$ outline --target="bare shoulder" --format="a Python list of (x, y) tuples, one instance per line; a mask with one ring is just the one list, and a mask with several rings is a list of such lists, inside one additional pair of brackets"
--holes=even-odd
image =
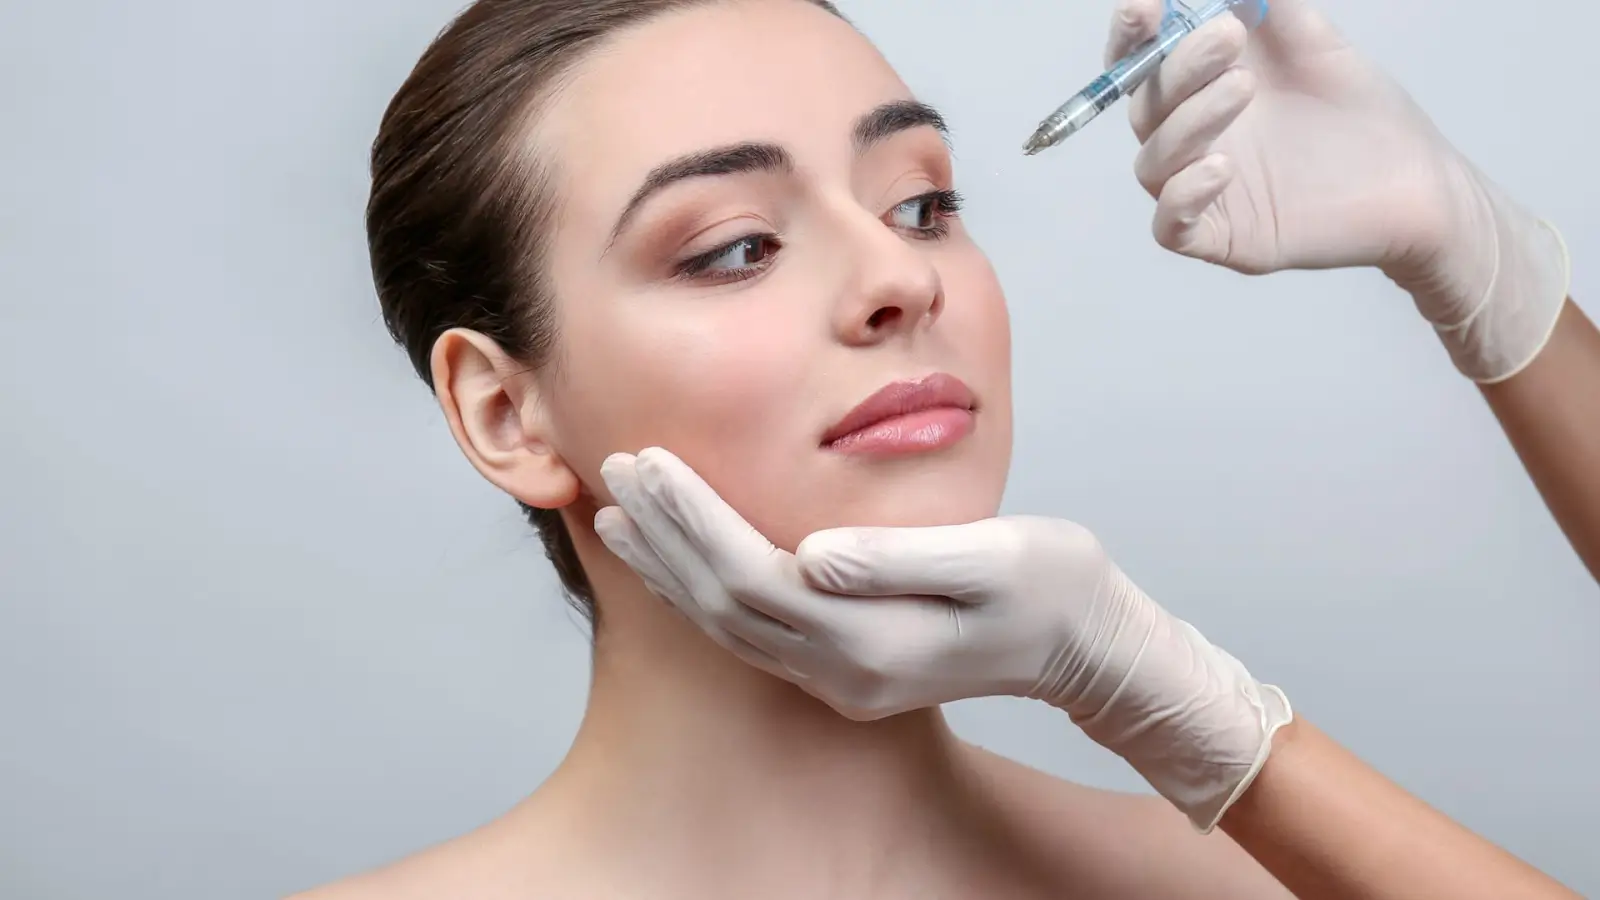
[(416, 900), (442, 896), (435, 888), (449, 876), (449, 872), (455, 868), (440, 848), (435, 848), (373, 871), (349, 877), (333, 883), (291, 896), (286, 900), (377, 900), (384, 897), (393, 900)]
[(1161, 798), (1104, 790), (1072, 783), (997, 755), (980, 751), (982, 775), (1003, 801), (1013, 838), (1027, 855), (1085, 896), (1141, 898), (1159, 897), (1177, 900), (1292, 900), (1293, 895), (1220, 830), (1201, 836), (1182, 814)]
[(529, 853), (529, 847), (542, 847), (537, 835), (530, 833), (531, 819), (519, 810), (477, 830), (375, 870), (292, 896), (286, 900), (453, 900), (466, 896), (488, 900), (514, 900), (561, 895), (560, 867), (554, 864), (556, 852)]

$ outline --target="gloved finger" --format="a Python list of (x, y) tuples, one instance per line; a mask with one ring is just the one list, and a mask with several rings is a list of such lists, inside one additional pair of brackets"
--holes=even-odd
[[(686, 552), (705, 560), (714, 578), (739, 602), (802, 633), (809, 633), (826, 613), (824, 600), (793, 575), (792, 556), (776, 548), (680, 459), (662, 448), (648, 448), (640, 453), (636, 464), (640, 485), (660, 511), (675, 524)], [(655, 542), (655, 532), (647, 526), (646, 534)]]
[[(698, 622), (705, 624), (704, 617), (723, 618), (731, 613), (732, 601), (708, 564), (682, 535), (676, 524), (642, 488), (639, 481), (637, 457), (614, 453), (603, 462), (600, 473), (614, 499), (633, 525), (638, 542), (650, 550), (650, 555), (674, 578), (691, 602), (680, 605)], [(632, 552), (629, 565), (643, 553)], [(651, 565), (646, 561), (642, 568), (649, 570)]]
[(713, 640), (740, 660), (753, 667), (775, 677), (798, 684), (804, 684), (808, 676), (793, 670), (773, 655), (764, 651), (748, 640), (725, 630), (718, 629), (708, 633)]
[(751, 610), (751, 628), (741, 629), (733, 622), (734, 630), (748, 630), (750, 640), (708, 619), (690, 593), (660, 558), (631, 518), (619, 507), (608, 507), (596, 513), (595, 531), (610, 551), (629, 565), (653, 593), (671, 603), (677, 611), (722, 644), (754, 664), (780, 674), (787, 669), (768, 652), (760, 649), (758, 643), (780, 646), (798, 639), (794, 630)]
[(1212, 154), (1187, 167), (1168, 181), (1159, 196), (1153, 223), (1153, 233), (1158, 243), (1171, 251), (1200, 260), (1217, 263), (1224, 262), (1228, 249), (1225, 225), (1219, 221), (1212, 209), (1213, 205), (1236, 176), (1236, 170), (1228, 156)]
[(845, 528), (819, 531), (802, 540), (795, 554), (802, 577), (814, 587), (834, 594), (868, 597), (918, 595), (967, 600), (979, 598), (991, 584), (996, 569), (1006, 565), (1005, 552), (1008, 546), (1003, 521), (991, 519), (965, 525), (912, 528)]
[(711, 625), (740, 636), (768, 653), (782, 655), (805, 643), (805, 635), (815, 626), (816, 596), (782, 562), (793, 557), (778, 550), (728, 506), (688, 466), (666, 451), (653, 447), (635, 458), (636, 482), (619, 477), (615, 494), (646, 540), (694, 597), (696, 607), (702, 611), (701, 626), (708, 629)]
[(638, 485), (634, 456), (627, 454), (614, 454), (602, 462), (600, 473), (617, 506), (597, 511), (595, 522), (596, 533), (611, 552), (630, 566), (652, 592), (670, 602), (691, 619), (699, 619), (702, 613), (697, 607), (697, 598), (686, 578), (657, 551), (640, 528), (637, 520), (629, 511), (638, 511), (645, 501)]
[(1248, 106), (1254, 96), (1255, 78), (1249, 70), (1233, 67), (1217, 78), (1177, 108), (1149, 138), (1141, 149), (1135, 162), (1135, 173), (1140, 183), (1153, 198), (1158, 198), (1168, 180), (1181, 171), (1210, 153), (1214, 143)]
[(634, 484), (613, 472), (608, 482), (619, 503), (633, 510), (632, 514), (618, 509), (623, 525), (608, 515), (602, 540), (637, 571), (655, 593), (666, 597), (692, 622), (723, 645), (735, 650), (748, 646), (760, 651), (763, 661), (760, 666), (771, 671), (774, 664), (783, 667), (779, 655), (789, 655), (806, 640), (798, 631), (734, 597), (683, 535), (676, 522)]
[(1109, 66), (1124, 57), (1136, 47), (1156, 34), (1159, 29), (1165, 10), (1163, 0), (1119, 0), (1115, 11), (1105, 51), (1105, 65)]
[(696, 618), (699, 611), (694, 609), (694, 598), (650, 545), (631, 518), (619, 507), (612, 506), (598, 510), (594, 522), (595, 532), (610, 552), (628, 565), (654, 594), (670, 603), (681, 613), (692, 620)]
[(1349, 50), (1349, 45), (1333, 25), (1312, 3), (1305, 0), (1270, 0), (1267, 12), (1253, 38), (1259, 50), (1266, 58), (1287, 62), (1297, 62), (1331, 53)]
[(1248, 33), (1242, 22), (1233, 16), (1224, 15), (1206, 24), (1182, 42), (1151, 78), (1130, 99), (1130, 121), (1137, 138), (1142, 143), (1184, 102), (1239, 61), (1245, 47)]

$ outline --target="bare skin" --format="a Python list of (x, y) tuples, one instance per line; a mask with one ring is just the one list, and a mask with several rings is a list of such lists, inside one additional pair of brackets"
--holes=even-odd
[(591, 571), (610, 616), (597, 647), (589, 710), (565, 761), (539, 789), (503, 817), (467, 835), (376, 871), (299, 896), (294, 900), (524, 900), (535, 897), (657, 900), (760, 897), (775, 900), (933, 898), (1216, 898), (1279, 900), (1291, 896), (1224, 833), (1199, 836), (1183, 816), (1160, 798), (1106, 792), (1064, 781), (962, 742), (950, 732), (939, 710), (925, 710), (872, 723), (852, 722), (790, 684), (754, 670), (722, 650), (648, 591), (620, 561), (596, 559)]
[(639, 874), (625, 854), (573, 839), (571, 823), (592, 798), (557, 778), (499, 820), (469, 834), (379, 870), (302, 895), (291, 900), (457, 900), (524, 900), (535, 897), (635, 898), (806, 898), (969, 898), (975, 896), (1051, 900), (1062, 898), (1231, 898), (1277, 900), (1293, 896), (1221, 831), (1203, 838), (1163, 800), (1095, 789), (1067, 782), (958, 741), (951, 746), (960, 763), (965, 818), (958, 833), (935, 838), (888, 870), (863, 868), (859, 881), (841, 871), (828, 872), (810, 856), (798, 862), (787, 855), (785, 831), (777, 828), (758, 841), (768, 852), (725, 868), (717, 888), (664, 885)]
[(1477, 836), (1392, 783), (1305, 722), (1296, 721), (1279, 732), (1266, 768), (1222, 821), (1221, 828), (1303, 900), (1500, 900), (1507, 897), (1573, 900), (1579, 896), (1517, 858)]
[[(1386, 897), (1316, 866), (1320, 853), (1364, 832), (1388, 801), (1317, 832), (1294, 807), (1296, 794), (1329, 797), (1328, 784), (1364, 783), (1378, 799), (1404, 793), (1359, 765), (1327, 767), (1333, 752), (1308, 739), (1273, 763), (1220, 832), (1203, 838), (1166, 801), (1076, 786), (957, 741), (935, 709), (875, 723), (849, 722), (793, 686), (746, 667), (666, 609), (592, 534), (600, 460), (615, 449), (671, 445), (781, 547), (834, 524), (944, 524), (995, 514), (1010, 456), (1008, 331), (997, 281), (957, 221), (941, 239), (913, 236), (927, 190), (951, 186), (943, 140), (927, 125), (895, 133), (863, 152), (850, 134), (863, 115), (912, 96), (874, 49), (846, 26), (802, 4), (754, 1), (688, 10), (641, 29), (576, 78), (535, 140), (565, 178), (551, 271), (556, 296), (583, 300), (561, 309), (567, 366), (555, 390), (480, 336), (452, 332), (435, 345), (434, 373), (446, 419), (468, 459), (495, 485), (533, 506), (561, 507), (604, 613), (586, 719), (564, 764), (530, 797), (491, 825), (375, 872), (299, 896), (303, 900), (581, 898), (1229, 898), (1271, 900), (1292, 896), (1277, 880), (1319, 879), (1325, 896)], [(817, 453), (816, 432), (884, 381), (933, 368), (955, 370), (1005, 422), (936, 463), (863, 473), (839, 472)], [(1551, 344), (1550, 358), (1488, 395), (1547, 494), (1581, 465), (1545, 442), (1579, 419), (1534, 413), (1544, 378), (1564, 379), (1573, 340), (1593, 350), (1593, 332)], [(683, 185), (658, 199), (606, 250), (618, 210), (651, 167), (682, 154), (752, 140), (781, 145), (794, 165)], [(785, 240), (770, 274), (714, 284), (673, 275), (675, 265), (776, 223)], [(916, 342), (868, 324), (939, 319)], [(1445, 845), (1470, 856), (1478, 847), (1452, 831)], [(610, 132), (649, 121), (642, 134)]]
[[(1433, 898), (1497, 900), (1504, 897), (1573, 898), (1578, 895), (1489, 842), (1478, 837), (1375, 772), (1307, 723), (1297, 722), (1280, 732), (1266, 768), (1221, 824), (1224, 831), (1304, 900), (1419, 900)], [(1483, 387), (1483, 393), (1557, 521), (1592, 574), (1600, 580), (1600, 332), (1569, 299), (1546, 347), (1525, 370), (1505, 382)]]
[[(938, 809), (917, 821), (914, 847), (889, 838), (866, 853), (892, 855), (890, 863), (832, 867), (808, 853), (798, 862), (784, 850), (814, 841), (787, 833), (807, 812), (769, 831), (751, 826), (749, 843), (728, 854), (716, 887), (665, 884), (657, 873), (642, 873), (628, 848), (575, 839), (575, 822), (589, 822), (602, 832), (607, 814), (592, 809), (603, 792), (580, 784), (583, 778), (564, 771), (513, 812), (483, 829), (390, 867), (298, 898), (302, 900), (436, 900), (466, 896), (488, 900), (576, 896), (603, 898), (748, 897), (1005, 898), (1201, 898), (1369, 900), (1576, 898), (1577, 894), (1471, 833), (1387, 781), (1307, 724), (1298, 722), (1281, 732), (1270, 765), (1212, 835), (1201, 837), (1165, 801), (1074, 785), (942, 735), (928, 744), (942, 748)], [(716, 846), (682, 848), (686, 856), (720, 855)]]
[[(773, 540), (791, 549), (808, 533), (842, 524), (927, 525), (973, 521), (997, 514), (1010, 462), (1010, 344), (1004, 293), (982, 250), (929, 193), (954, 187), (949, 149), (932, 118), (872, 45), (845, 22), (792, 0), (752, 0), (687, 8), (631, 31), (585, 61), (529, 133), (528, 145), (559, 173), (560, 212), (550, 241), (549, 274), (560, 315), (561, 377), (543, 378), (480, 335), (454, 330), (436, 342), (431, 363), (443, 414), (466, 457), (491, 483), (530, 505), (561, 509), (603, 612), (587, 714), (564, 764), (525, 802), (490, 826), (383, 870), (306, 896), (317, 898), (412, 897), (868, 898), (1285, 896), (1272, 879), (1222, 836), (1201, 839), (1165, 802), (1080, 788), (960, 744), (934, 709), (872, 724), (851, 722), (794, 686), (744, 665), (659, 601), (594, 535), (599, 464), (616, 449), (670, 445)], [(933, 371), (959, 376), (982, 401), (985, 425), (950, 451), (892, 465), (851, 465), (821, 448), (821, 433), (883, 384)], [(624, 217), (635, 189), (667, 161), (753, 142), (782, 163), (671, 184)], [(716, 266), (686, 275), (683, 261), (708, 254)], [(740, 241), (772, 231), (782, 238), (756, 246)]]
[(1592, 575), (1600, 581), (1600, 330), (1569, 300), (1548, 344), (1530, 366), (1508, 381), (1483, 388), (1484, 395), (1560, 527)]

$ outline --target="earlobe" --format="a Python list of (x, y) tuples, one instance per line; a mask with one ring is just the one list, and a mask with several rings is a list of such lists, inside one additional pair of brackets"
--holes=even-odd
[(552, 445), (553, 431), (539, 393), (539, 387), (527, 368), (484, 334), (464, 329), (453, 329), (441, 335), (432, 348), (431, 369), (435, 392), (453, 436), (473, 466), (490, 482), (527, 505), (550, 510), (567, 506), (579, 498), (580, 481)]

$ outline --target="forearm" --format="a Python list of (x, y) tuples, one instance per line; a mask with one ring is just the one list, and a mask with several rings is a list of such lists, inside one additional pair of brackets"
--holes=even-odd
[(1279, 731), (1272, 755), (1252, 785), (1224, 817), (1220, 827), (1301, 900), (1504, 900), (1508, 898), (1577, 898), (1576, 894), (1497, 847), (1475, 835), (1390, 782), (1306, 722), (1297, 720)]
[(1565, 306), (1553, 334), (1542, 352), (1525, 370), (1505, 382), (1483, 387), (1483, 393), (1552, 513), (1590, 572), (1600, 580), (1600, 332), (1570, 300)]

